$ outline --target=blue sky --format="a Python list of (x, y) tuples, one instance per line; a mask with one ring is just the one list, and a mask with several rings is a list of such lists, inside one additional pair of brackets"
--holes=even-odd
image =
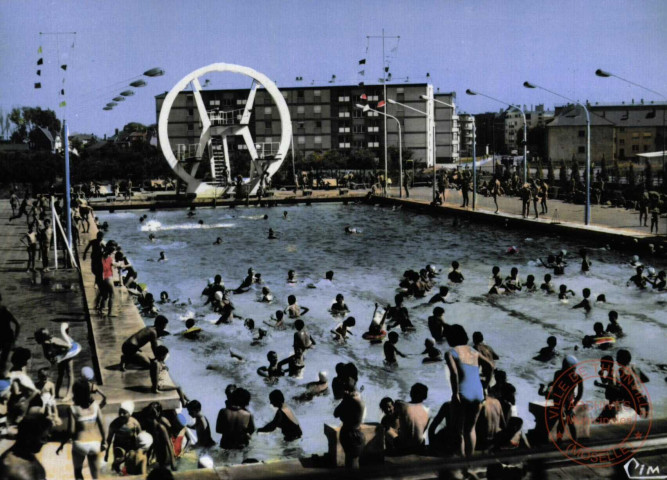
[[(156, 123), (154, 96), (169, 89), (191, 70), (216, 62), (236, 63), (254, 68), (276, 81), (279, 87), (296, 85), (295, 77), (303, 76), (303, 84), (326, 84), (334, 73), (339, 84), (355, 84), (360, 81), (358, 60), (367, 57), (365, 83), (374, 83), (381, 75), (381, 41), (371, 39), (367, 55), (367, 35), (400, 35), (400, 41), (387, 39), (393, 77), (423, 83), (429, 71), (433, 85), (443, 91), (457, 91), (459, 109), (475, 113), (498, 109), (500, 105), (483, 98), (466, 96), (466, 87), (515, 103), (530, 105), (544, 103), (550, 107), (561, 102), (545, 92), (522, 88), (525, 79), (581, 101), (615, 102), (659, 98), (615, 79), (600, 79), (593, 74), (598, 67), (666, 94), (667, 1), (560, 0), (556, 1), (490, 0), (405, 0), (399, 1), (359, 0), (217, 0), (70, 1), (4, 0), (0, 3), (0, 107), (6, 112), (13, 106), (30, 105), (56, 109), (61, 118), (65, 113), (72, 132), (110, 134), (128, 122)], [(162, 67), (167, 75), (146, 80), (149, 84), (109, 113), (101, 108), (144, 71), (152, 67)], [(232, 76), (212, 77), (214, 87), (247, 87), (247, 80)], [(68, 64), (65, 81), (67, 109), (57, 108), (63, 73), (58, 69), (59, 59)], [(41, 79), (35, 74), (40, 44), (45, 62)], [(40, 36), (39, 32), (64, 32), (77, 31), (73, 46), (73, 36)], [(44, 88), (35, 91), (33, 83), (40, 80)]]

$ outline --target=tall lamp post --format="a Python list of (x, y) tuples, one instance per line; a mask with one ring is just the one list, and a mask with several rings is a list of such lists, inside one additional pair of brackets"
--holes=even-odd
[[(497, 102), (508, 106), (520, 112), (522, 116), (523, 120), (523, 129), (524, 133), (523, 144), (523, 182), (526, 183), (527, 181), (527, 124), (525, 112), (520, 106), (503, 101), (490, 96), (480, 92), (467, 89), (466, 94), (473, 96), (479, 95), (488, 98)], [(494, 170), (495, 168), (495, 158), (494, 160)]]
[[(605, 78), (613, 77), (632, 85), (638, 87), (655, 94), (663, 98), (663, 99), (667, 99), (667, 97), (661, 93), (654, 90), (648, 88), (642, 85), (623, 78), (616, 75), (610, 72), (601, 69), (597, 69), (595, 72), (596, 75), (600, 77)], [(662, 181), (663, 189), (665, 189), (665, 181), (667, 178), (667, 173), (665, 170), (665, 106), (663, 106), (662, 138), (663, 143), (662, 146), (662, 163), (663, 177)]]
[[(378, 110), (374, 109), (367, 105), (356, 104), (355, 106), (360, 109), (364, 112), (372, 111), (394, 120), (397, 122), (398, 129), (399, 145), (399, 197), (402, 198), (402, 191), (403, 187), (402, 183), (403, 177), (403, 171), (402, 148), (402, 133), (400, 121), (396, 117), (389, 114), (384, 113)], [(387, 180), (387, 157), (385, 157), (385, 183)]]
[(586, 226), (590, 225), (590, 167), (591, 163), (590, 148), (591, 133), (590, 116), (588, 109), (585, 105), (579, 102), (535, 84), (525, 81), (522, 86), (531, 89), (540, 89), (580, 106), (584, 109), (586, 116), (587, 133), (586, 134), (587, 139), (586, 152), (586, 202), (584, 216), (584, 222)]

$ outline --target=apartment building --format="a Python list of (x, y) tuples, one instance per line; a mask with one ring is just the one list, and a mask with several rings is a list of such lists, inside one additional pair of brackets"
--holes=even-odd
[[(383, 111), (377, 104), (383, 100), (383, 84), (373, 85), (335, 85), (280, 88), (290, 110), (295, 150), (307, 157), (311, 153), (338, 150), (343, 153), (358, 149), (368, 149), (374, 152), (378, 159), (383, 157), (385, 120), (383, 116), (374, 112), (364, 112), (355, 105), (360, 104)], [(425, 112), (427, 102), (420, 97), (428, 93), (428, 84), (387, 84), (387, 98), (395, 100), (396, 104), (387, 103), (387, 112), (401, 122), (403, 148), (413, 150), (413, 159), (427, 162), (429, 136), (426, 116), (405, 106)], [(181, 91), (175, 100), (170, 113), (168, 130), (172, 149), (178, 158), (193, 156), (201, 133), (201, 123), (192, 91)], [(267, 91), (260, 88), (256, 95), (249, 127), (256, 144), (265, 150), (279, 143), (281, 131), (280, 120), (276, 106)], [(434, 112), (436, 124), (436, 158), (440, 163), (458, 161), (458, 144), (455, 109), (435, 103)], [(249, 89), (209, 90), (203, 89), (201, 94), (209, 116), (234, 119), (244, 110), (249, 93)], [(387, 118), (387, 146), (398, 146), (398, 126), (393, 119)], [(230, 152), (246, 148), (241, 138), (228, 137)], [(455, 93), (438, 93), (435, 97), (449, 104), (454, 105)], [(167, 92), (156, 96), (156, 116), (157, 118)]]
[[(520, 142), (523, 137), (523, 131), (524, 125), (522, 113), (514, 109), (508, 109), (505, 114), (505, 144), (509, 149), (513, 149), (521, 147)], [(554, 118), (554, 111), (546, 111), (542, 103), (528, 110), (526, 105), (523, 107), (526, 119), (527, 129), (529, 130), (536, 127), (544, 127), (550, 120)]]
[[(597, 162), (603, 157), (608, 160), (622, 160), (635, 157), (639, 153), (659, 151), (664, 150), (665, 134), (665, 119), (667, 107), (666, 101), (646, 104), (591, 104), (587, 105), (590, 113), (591, 125), (591, 158)], [(586, 161), (586, 117), (583, 108), (575, 105), (556, 107), (555, 118), (548, 125), (548, 147), (549, 155), (552, 160), (569, 159), (573, 157), (580, 161)]]

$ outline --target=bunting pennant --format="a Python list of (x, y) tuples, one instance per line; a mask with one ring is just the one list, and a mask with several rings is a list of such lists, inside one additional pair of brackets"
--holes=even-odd
[(359, 82), (358, 86), (362, 87), (366, 84), (364, 82)]
[(38, 76), (41, 76), (41, 70), (38, 69), (36, 73), (37, 73)]
[(67, 69), (67, 65), (65, 64), (61, 65), (60, 68), (64, 71), (68, 70)]
[(366, 60), (365, 58), (358, 61), (359, 65), (364, 65), (366, 64)]
[(360, 99), (365, 100), (367, 100), (367, 96), (366, 94), (362, 94), (361, 96), (360, 94)]
[(42, 54), (43, 52), (42, 47), (41, 45), (38, 49), (38, 54)]
[(378, 109), (383, 107), (387, 104), (386, 103), (383, 99), (383, 101), (378, 102), (377, 107)]
[(384, 69), (385, 72), (389, 72), (389, 66), (386, 66)]
[(66, 107), (66, 101), (63, 101), (59, 103), (59, 107)]
[(64, 96), (65, 95), (65, 91), (66, 90), (62, 89), (61, 88), (60, 95)]
[(41, 83), (35, 83), (34, 86), (35, 89), (40, 89), (41, 87)]
[(37, 65), (42, 65), (43, 63), (43, 58), (39, 58), (37, 62)]
[(365, 74), (365, 70), (362, 70), (358, 72), (359, 75), (364, 76)]

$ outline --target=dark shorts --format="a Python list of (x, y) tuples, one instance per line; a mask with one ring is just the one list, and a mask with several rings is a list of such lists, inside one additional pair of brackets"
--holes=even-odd
[(138, 348), (134, 345), (128, 343), (124, 343), (122, 346), (122, 354), (125, 356), (131, 356), (138, 352), (140, 349)]
[(346, 429), (342, 428), (340, 432), (340, 442), (346, 455), (346, 456), (359, 457), (363, 449), (364, 443), (364, 437), (360, 428)]

